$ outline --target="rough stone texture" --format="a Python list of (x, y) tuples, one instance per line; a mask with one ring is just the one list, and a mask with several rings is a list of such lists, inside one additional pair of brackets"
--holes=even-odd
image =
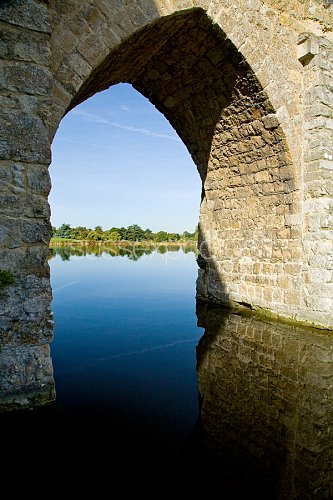
[(50, 348), (48, 344), (36, 345), (24, 344), (20, 346), (10, 346), (7, 342), (6, 346), (0, 345), (0, 413), (10, 410), (30, 408), (51, 403), (55, 400), (55, 387), (53, 375), (53, 367), (50, 355)]
[(233, 0), (153, 1), (87, 0), (9, 1), (0, 4), (0, 206), (0, 245), (1, 267), (12, 270), (18, 283), (2, 292), (0, 310), (1, 335), (50, 337), (52, 330), (50, 319), (50, 291), (46, 249), (50, 235), (49, 210), (46, 199), (50, 185), (47, 170), (50, 159), (50, 143), (64, 113), (98, 91), (121, 81), (130, 82), (162, 111), (176, 129), (195, 161), (203, 182), (200, 230), (200, 246), (207, 265), (199, 271), (198, 296), (208, 301), (240, 303), (327, 328), (333, 328), (332, 185), (332, 6), (318, 0)]
[(327, 323), (331, 322), (333, 307), (333, 78), (333, 43), (325, 38), (317, 36), (315, 40), (317, 55), (304, 66), (304, 87), (303, 102), (304, 124), (303, 132), (304, 142), (304, 225), (303, 284), (303, 292), (306, 309), (304, 317), (310, 319), (315, 316), (325, 318)]
[(328, 499), (333, 497), (333, 428), (333, 401), (332, 384), (333, 380), (332, 333), (326, 334), (301, 328), (293, 328), (280, 324), (228, 313), (220, 309), (205, 306), (198, 309), (199, 324), (206, 329), (197, 349), (197, 366), (201, 421), (207, 435), (206, 445), (216, 457), (220, 456), (222, 470), (232, 463), (234, 468), (244, 469), (245, 475), (250, 471), (259, 477), (259, 483), (273, 485), (273, 495), (262, 496), (257, 491), (259, 498)]

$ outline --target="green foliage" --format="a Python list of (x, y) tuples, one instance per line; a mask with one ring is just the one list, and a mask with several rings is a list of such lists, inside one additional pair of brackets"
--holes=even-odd
[(111, 230), (107, 232), (108, 239), (107, 237), (107, 239), (111, 241), (120, 241), (121, 239), (121, 233), (117, 230)]
[(75, 228), (71, 229), (72, 239), (84, 240), (88, 240), (87, 236), (90, 230), (85, 227), (80, 226)]
[(156, 235), (155, 237), (155, 241), (158, 242), (163, 242), (167, 241), (168, 236), (167, 232), (163, 231), (159, 231)]
[(135, 224), (128, 226), (128, 228), (124, 231), (123, 232), (123, 239), (127, 240), (128, 241), (142, 241), (147, 239), (144, 230), (139, 226)]
[(163, 242), (196, 242), (198, 238), (198, 225), (194, 233), (184, 231), (182, 235), (175, 232), (169, 233), (165, 231), (152, 232), (152, 230), (148, 228), (144, 230), (138, 224), (132, 224), (126, 228), (124, 227), (119, 228), (113, 227), (109, 229), (103, 230), (101, 226), (97, 226), (93, 229), (80, 226), (79, 227), (71, 228), (70, 224), (63, 224), (59, 229), (53, 228), (52, 235), (54, 239), (88, 241), (115, 241), (144, 242), (144, 241), (160, 243)]
[(94, 229), (96, 230), (92, 230), (88, 231), (86, 238), (86, 240), (91, 241), (105, 241), (108, 239), (106, 234), (104, 232)]
[(12, 271), (4, 270), (0, 270), (0, 288), (1, 288), (7, 285), (11, 285), (15, 284), (16, 281), (15, 278), (11, 272)]
[(62, 225), (59, 229), (58, 228), (54, 234), (54, 237), (59, 238), (67, 238), (69, 239), (73, 237), (72, 234), (73, 230), (71, 229), (70, 224), (62, 224)]

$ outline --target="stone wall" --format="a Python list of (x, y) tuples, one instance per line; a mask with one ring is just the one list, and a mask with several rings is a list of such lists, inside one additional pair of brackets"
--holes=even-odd
[(332, 83), (333, 65), (333, 42), (321, 36), (316, 36), (305, 33), (306, 39), (301, 45), (307, 45), (307, 50), (312, 50), (312, 57), (303, 69), (303, 112), (304, 120), (303, 124), (304, 178), (304, 251), (303, 262), (304, 276), (303, 287), (304, 299), (307, 310), (305, 317), (326, 317), (328, 324), (331, 320), (333, 308), (333, 160), (333, 87)]
[[(1, 266), (14, 272), (18, 284), (1, 291), (0, 330), (13, 337), (30, 336), (50, 337), (52, 333), (47, 245), (50, 237), (49, 210), (47, 196), (50, 186), (47, 170), (50, 160), (50, 143), (64, 113), (94, 93), (120, 81), (130, 82), (162, 111), (176, 129), (195, 161), (203, 182), (200, 245), (207, 262), (199, 272), (198, 295), (209, 301), (242, 303), (283, 316), (312, 323), (322, 327), (332, 328), (332, 229), (330, 225), (332, 192), (331, 125), (331, 88), (328, 80), (332, 33), (332, 6), (320, 1), (244, 0), (225, 1), (83, 0), (6, 0), (0, 5), (1, 55), (0, 75), (1, 131), (0, 154), (0, 252)], [(306, 32), (318, 42), (309, 46), (309, 56), (300, 54)], [(320, 98), (325, 101), (315, 107), (312, 100)]]
[(15, 345), (13, 346), (5, 342), (1, 342), (0, 347), (0, 413), (18, 409), (31, 408), (55, 402), (55, 385), (53, 375), (53, 368), (49, 344), (30, 344), (24, 343), (19, 346)]
[(206, 329), (197, 349), (197, 367), (201, 422), (206, 434), (206, 445), (217, 460), (220, 455), (219, 473), (223, 478), (223, 470), (228, 468), (228, 464), (222, 461), (229, 460), (234, 470), (244, 470), (244, 477), (239, 477), (239, 482), (246, 481), (246, 474), (250, 472), (260, 485), (269, 484), (274, 495), (268, 495), (261, 498), (329, 499), (333, 494), (332, 443), (333, 402), (332, 386), (333, 376), (332, 347), (332, 335), (270, 322), (228, 313), (218, 308), (198, 307), (199, 324)]

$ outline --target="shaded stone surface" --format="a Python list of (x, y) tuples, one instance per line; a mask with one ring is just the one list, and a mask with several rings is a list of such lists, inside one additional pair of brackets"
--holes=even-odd
[(226, 481), (235, 482), (235, 492), (238, 483), (258, 488), (259, 498), (291, 498), (296, 499), (331, 498), (333, 493), (333, 445), (332, 436), (333, 414), (333, 341), (332, 334), (288, 326), (228, 312), (222, 309), (198, 305), (198, 323), (206, 329), (197, 349), (197, 366), (201, 424), (203, 428), (203, 445), (206, 451), (208, 463), (212, 465), (211, 478), (218, 484), (220, 471), (221, 481)]
[(55, 398), (55, 388), (53, 374), (53, 367), (50, 352), (49, 344), (34, 344), (36, 345), (23, 344), (19, 346), (7, 345), (0, 345), (0, 412), (4, 412), (21, 409), (29, 408), (33, 408), (54, 402)]

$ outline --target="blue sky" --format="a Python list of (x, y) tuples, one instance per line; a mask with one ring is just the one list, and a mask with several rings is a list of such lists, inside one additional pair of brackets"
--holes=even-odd
[(198, 222), (201, 187), (200, 179), (189, 153), (170, 124), (149, 101), (127, 84), (120, 84), (96, 95), (78, 106), (63, 118), (52, 145), (52, 163), (50, 169), (52, 184), (50, 199), (52, 215), (52, 224), (58, 227), (63, 223), (69, 223), (74, 226), (94, 227), (99, 224), (104, 228), (127, 226), (134, 223), (154, 231), (161, 230), (182, 232), (186, 230), (193, 231)]

